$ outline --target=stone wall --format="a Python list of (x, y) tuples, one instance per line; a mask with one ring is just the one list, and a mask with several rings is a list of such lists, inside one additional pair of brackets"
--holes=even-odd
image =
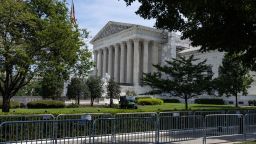
[[(11, 100), (17, 101), (26, 105), (27, 103), (33, 101), (41, 100), (44, 99), (40, 96), (14, 96), (14, 98), (13, 96)], [(2, 98), (0, 95), (0, 100), (2, 100)]]

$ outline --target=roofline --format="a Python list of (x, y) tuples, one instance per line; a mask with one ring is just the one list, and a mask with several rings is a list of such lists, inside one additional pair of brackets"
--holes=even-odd
[(154, 32), (162, 33), (164, 32), (168, 32), (167, 30), (159, 29), (154, 28), (141, 25), (135, 24), (126, 23), (111, 21), (110, 21), (102, 28), (101, 29), (93, 38), (90, 42), (91, 44), (96, 41), (98, 40), (95, 40), (96, 38), (104, 29), (106, 27), (109, 25), (115, 23), (113, 24), (118, 24), (123, 25), (130, 26), (132, 27), (127, 29), (131, 29), (135, 27), (139, 28), (137, 27), (144, 29), (144, 30), (148, 30)]

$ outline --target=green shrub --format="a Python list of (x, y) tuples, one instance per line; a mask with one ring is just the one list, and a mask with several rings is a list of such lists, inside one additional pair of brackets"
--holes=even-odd
[(152, 97), (148, 96), (143, 96), (141, 97), (135, 97), (135, 102), (138, 103), (138, 100), (141, 99), (152, 99)]
[[(17, 101), (11, 100), (10, 103), (10, 108), (19, 108), (20, 107), (20, 103)], [(3, 104), (2, 100), (0, 100), (0, 108), (2, 108), (2, 104)]]
[[(16, 101), (11, 100), (10, 103), (10, 108), (19, 108), (20, 107), (20, 103)], [(2, 104), (3, 104), (2, 100), (0, 100), (0, 108), (2, 108)]]
[(64, 108), (65, 106), (64, 102), (63, 101), (47, 100), (40, 100), (36, 101), (33, 101), (28, 103), (27, 106), (29, 108)]
[(224, 105), (225, 104), (223, 99), (195, 99), (195, 103), (198, 104), (209, 104)]
[(248, 102), (249, 106), (256, 106), (256, 100), (249, 100)]
[(164, 103), (163, 100), (155, 98), (142, 98), (138, 99), (137, 103), (140, 105), (160, 105)]
[(181, 103), (180, 100), (176, 99), (161, 99), (165, 102), (163, 103)]

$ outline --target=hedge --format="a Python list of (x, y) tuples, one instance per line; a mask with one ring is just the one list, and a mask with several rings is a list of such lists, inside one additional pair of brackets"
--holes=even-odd
[(163, 103), (181, 103), (180, 100), (176, 99), (161, 99), (165, 102)]
[(225, 103), (223, 99), (195, 99), (195, 103), (198, 104), (213, 104), (220, 105), (224, 105)]
[(160, 105), (164, 103), (163, 100), (155, 98), (141, 98), (137, 100), (137, 104), (142, 105)]
[[(10, 103), (10, 108), (19, 108), (20, 107), (20, 103), (17, 101), (11, 100)], [(2, 100), (0, 100), (0, 108), (2, 108), (2, 104), (3, 104)]]
[(139, 99), (151, 99), (153, 97), (147, 96), (143, 96), (139, 97), (135, 97), (135, 102), (137, 103)]
[(256, 106), (256, 100), (249, 100), (248, 103), (249, 106)]
[(49, 100), (40, 100), (36, 101), (33, 101), (28, 103), (27, 106), (29, 108), (64, 108), (65, 106), (64, 102), (63, 101)]

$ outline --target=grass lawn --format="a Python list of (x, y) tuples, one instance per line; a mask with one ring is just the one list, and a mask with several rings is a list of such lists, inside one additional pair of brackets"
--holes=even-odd
[[(73, 108), (45, 109), (11, 109), (10, 113), (4, 113), (0, 112), (0, 115), (7, 114), (55, 114), (55, 115), (60, 114), (82, 113), (121, 113), (140, 112), (158, 112), (169, 111), (180, 110), (184, 110), (184, 104), (180, 103), (166, 103), (162, 105), (156, 105), (152, 106), (146, 105), (148, 106), (139, 106), (138, 109), (124, 109), (112, 108), (96, 107), (85, 106), (87, 107)], [(216, 105), (196, 104), (192, 104), (188, 106), (190, 110), (226, 110), (237, 109), (232, 105)], [(241, 109), (256, 109), (256, 107), (241, 107)]]

